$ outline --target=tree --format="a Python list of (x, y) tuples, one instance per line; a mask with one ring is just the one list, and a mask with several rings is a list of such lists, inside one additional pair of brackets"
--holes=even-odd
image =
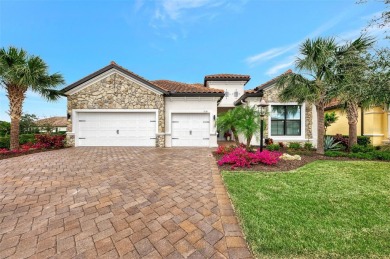
[(317, 153), (322, 154), (324, 153), (324, 108), (327, 101), (328, 84), (329, 80), (332, 76), (332, 68), (335, 61), (335, 54), (338, 47), (333, 38), (318, 38), (313, 40), (308, 39), (300, 45), (300, 55), (303, 57), (297, 57), (296, 62), (296, 66), (299, 71), (304, 73), (309, 79), (301, 74), (292, 73), (283, 75), (277, 80), (277, 85), (281, 90), (279, 97), (283, 101), (289, 101), (294, 100), (299, 103), (308, 102), (315, 105), (317, 114), (317, 133), (318, 137), (317, 142)]
[(35, 122), (39, 119), (38, 118), (35, 114), (24, 114), (21, 116), (20, 123), (20, 132), (23, 134), (29, 133), (33, 133), (36, 126)]
[(238, 109), (234, 108), (234, 109), (229, 110), (225, 113), (224, 113), (219, 116), (218, 117), (216, 122), (217, 128), (218, 129), (220, 133), (225, 132), (231, 130), (233, 134), (235, 142), (238, 147), (239, 143), (238, 134), (236, 127), (237, 127), (237, 122), (240, 118)]
[(60, 92), (54, 89), (57, 86), (64, 83), (64, 79), (59, 73), (49, 74), (47, 65), (40, 57), (29, 55), (25, 50), (12, 47), (7, 48), (9, 49), (2, 48), (0, 51), (0, 78), (1, 86), (5, 88), (9, 102), (11, 123), (10, 144), (10, 149), (19, 149), (19, 134), (20, 130), (19, 125), (22, 113), (22, 108), (26, 93), (28, 89), (40, 95), (49, 101), (57, 100), (61, 96)]
[(327, 129), (331, 124), (335, 123), (338, 119), (338, 117), (334, 111), (330, 113), (325, 113), (324, 121), (325, 131), (325, 135), (327, 130)]
[(10, 123), (5, 121), (0, 121), (0, 136), (7, 136), (10, 132)]
[(238, 106), (240, 107), (235, 108), (240, 116), (240, 118), (237, 122), (237, 126), (238, 132), (243, 134), (246, 139), (246, 148), (249, 152), (250, 148), (250, 145), (252, 138), (256, 133), (260, 132), (260, 114), (256, 107), (244, 106)]
[(390, 68), (383, 63), (386, 66), (382, 67), (381, 62), (383, 57), (374, 55), (367, 52), (368, 48), (375, 42), (372, 40), (366, 44), (367, 49), (353, 52), (338, 61), (336, 68), (336, 74), (334, 88), (331, 92), (337, 98), (344, 108), (347, 116), (349, 128), (349, 138), (348, 146), (350, 148), (357, 143), (357, 132), (358, 112), (359, 106), (363, 109), (367, 109), (373, 105), (382, 105), (390, 103), (390, 87), (389, 72)]
[[(367, 31), (370, 27), (385, 28), (390, 24), (390, 0), (382, 0), (380, 1), (384, 3), (384, 10), (383, 10), (380, 15), (377, 15), (370, 20), (366, 29), (364, 30)], [(360, 4), (365, 3), (368, 1), (366, 0), (359, 0), (358, 3)], [(386, 34), (389, 32), (387, 31), (385, 31), (385, 38), (389, 39), (390, 37), (390, 35)]]
[(317, 116), (317, 153), (324, 154), (324, 135), (325, 131), (324, 126), (324, 113), (325, 104), (330, 100), (329, 91), (334, 81), (335, 66), (337, 61), (348, 54), (352, 51), (357, 51), (366, 46), (361, 37), (349, 44), (344, 46), (338, 46), (333, 38), (320, 38), (312, 40), (308, 39), (300, 45), (300, 53), (301, 57), (297, 57), (296, 62), (296, 68), (303, 74), (292, 73), (283, 75), (277, 80), (277, 85), (281, 91), (278, 97), (283, 101), (289, 101), (294, 100), (300, 103), (307, 102), (315, 105)]

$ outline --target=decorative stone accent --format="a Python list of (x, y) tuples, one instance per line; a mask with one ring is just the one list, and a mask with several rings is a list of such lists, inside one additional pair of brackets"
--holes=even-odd
[[(158, 109), (158, 132), (164, 132), (165, 128), (165, 106), (164, 97), (162, 94), (158, 94), (116, 73), (113, 74), (90, 85), (78, 92), (72, 95), (68, 96), (67, 112), (71, 114), (73, 109)], [(160, 147), (164, 147), (165, 139), (164, 135), (156, 136), (156, 146)], [(67, 135), (67, 139), (68, 143), (74, 145), (74, 135), (72, 141), (71, 135)], [(68, 121), (67, 131), (72, 132), (72, 121)]]
[[(305, 139), (312, 139), (313, 136), (312, 131), (312, 120), (313, 116), (312, 111), (312, 105), (307, 103), (306, 102), (305, 111)], [(279, 92), (280, 92), (277, 87), (272, 87), (270, 88), (265, 90), (264, 93), (264, 98), (267, 103), (274, 102), (281, 102), (279, 98)], [(268, 129), (269, 125), (266, 125), (266, 137), (268, 134)]]
[(67, 133), (66, 138), (66, 146), (69, 147), (73, 147), (75, 144), (75, 136), (76, 135), (72, 134)]
[(164, 147), (165, 145), (165, 137), (164, 135), (160, 135), (156, 137), (156, 146), (159, 147)]

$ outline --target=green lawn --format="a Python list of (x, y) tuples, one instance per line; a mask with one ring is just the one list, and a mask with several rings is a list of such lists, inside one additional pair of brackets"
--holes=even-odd
[(274, 258), (299, 257), (308, 258), (319, 257), (323, 258), (368, 257), (385, 257), (390, 258), (390, 163), (382, 162), (354, 161), (316, 161), (294, 171), (285, 173), (249, 173), (223, 172), (223, 177), (236, 209), (242, 222), (245, 234), (254, 252), (259, 258), (268, 257)]

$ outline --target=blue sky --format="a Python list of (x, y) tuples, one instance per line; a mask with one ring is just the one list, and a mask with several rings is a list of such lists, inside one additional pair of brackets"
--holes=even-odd
[[(339, 42), (356, 38), (371, 18), (384, 10), (383, 2), (369, 1), (365, 4), (358, 4), (353, 0), (302, 0), (298, 1), (278, 0), (259, 1), (253, 0), (183, 0), (87, 1), (59, 1), (55, 0), (36, 1), (0, 0), (0, 47), (16, 46), (26, 49), (30, 54), (39, 55), (49, 64), (50, 71), (63, 73), (67, 85), (107, 65), (112, 60), (132, 71), (150, 80), (165, 79), (187, 82), (202, 82), (205, 75), (219, 73), (230, 73), (249, 74), (252, 78), (245, 88), (252, 88), (294, 67), (293, 62), (297, 54), (299, 45), (304, 39), (320, 36), (334, 36)], [(47, 117), (66, 114), (66, 98), (54, 103), (48, 103), (35, 94), (28, 92), (24, 107), (24, 112), (33, 113), (41, 117)], [(8, 120), (8, 103), (4, 90), (0, 87), (0, 120)], [(368, 33), (381, 39), (384, 29), (372, 28)], [(388, 41), (381, 40), (380, 45), (388, 44)]]

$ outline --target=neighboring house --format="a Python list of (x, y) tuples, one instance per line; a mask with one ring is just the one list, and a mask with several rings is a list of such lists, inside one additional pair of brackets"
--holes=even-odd
[[(155, 146), (160, 147), (183, 146), (194, 146), (217, 147), (217, 135), (215, 123), (218, 112), (224, 107), (233, 107), (233, 101), (244, 92), (243, 88), (250, 76), (224, 74), (205, 76), (204, 83), (190, 84), (164, 80), (150, 81), (118, 65), (114, 61), (109, 65), (66, 87), (62, 91), (67, 97), (68, 131), (67, 136), (68, 144), (76, 146)], [(224, 100), (225, 92), (228, 96)], [(229, 106), (227, 100), (232, 103)]]
[(65, 117), (52, 117), (48, 118), (42, 119), (36, 121), (35, 123), (38, 128), (39, 132), (46, 132), (49, 130), (48, 129), (52, 132), (66, 132), (67, 130), (67, 118)]
[[(372, 144), (376, 146), (386, 144), (390, 144), (390, 109), (381, 107), (374, 107), (367, 110), (363, 110), (359, 107), (359, 114), (357, 128), (357, 132), (358, 136), (366, 136), (370, 137)], [(334, 135), (338, 134), (347, 135), (349, 134), (348, 119), (347, 121), (346, 113), (342, 111), (342, 108), (337, 100), (333, 100), (324, 110), (329, 113), (334, 111), (338, 117), (337, 121), (327, 128), (326, 135)]]
[[(247, 90), (242, 96), (235, 101), (235, 106), (244, 105), (257, 106), (260, 102), (263, 91), (263, 97), (269, 106), (267, 110), (269, 114), (265, 117), (266, 127), (264, 137), (273, 139), (274, 143), (283, 142), (283, 143), (292, 142), (298, 142), (302, 143), (307, 142), (311, 142), (315, 147), (317, 142), (317, 125), (316, 110), (314, 105), (307, 103), (298, 104), (297, 102), (281, 102), (278, 97), (279, 91), (276, 86), (276, 82), (279, 76), (251, 90)], [(252, 145), (260, 145), (259, 136), (254, 136), (252, 140)], [(288, 70), (283, 74), (292, 73), (292, 71)], [(245, 140), (240, 137), (240, 141), (242, 142)]]

